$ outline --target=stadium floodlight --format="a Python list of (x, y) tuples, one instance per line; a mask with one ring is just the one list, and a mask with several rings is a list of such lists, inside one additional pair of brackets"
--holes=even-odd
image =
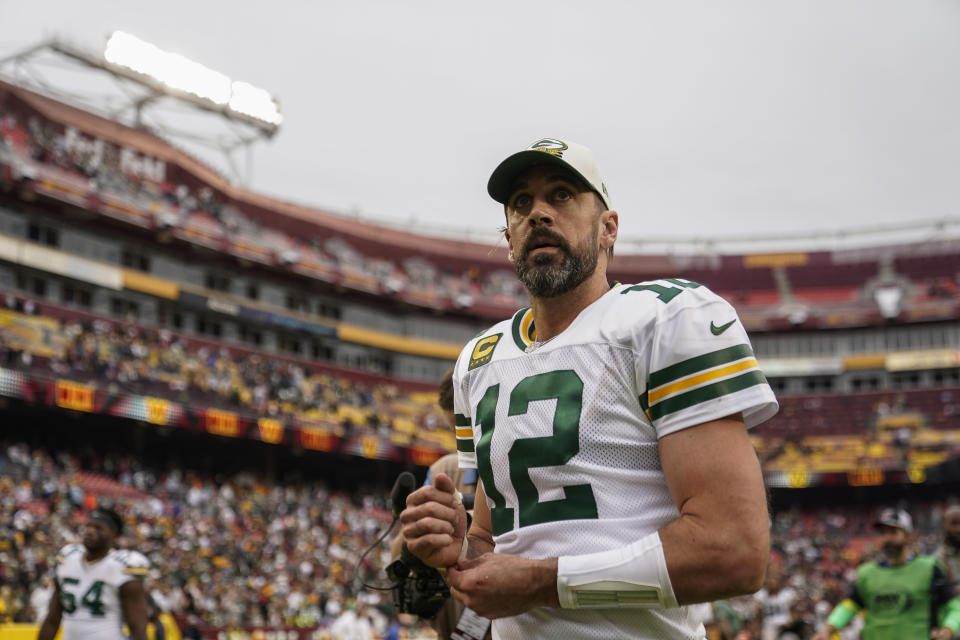
[[(156, 134), (186, 142), (187, 146), (197, 144), (220, 151), (226, 156), (232, 178), (242, 184), (249, 182), (252, 166), (251, 145), (260, 139), (273, 137), (278, 131), (283, 120), (278, 101), (267, 91), (249, 83), (236, 80), (179, 54), (168, 52), (127, 32), (117, 31), (108, 36), (105, 48), (91, 50), (61, 38), (52, 38), (0, 59), (0, 77), (20, 86), (32, 85), (31, 89), (64, 101), (95, 102), (93, 109), (105, 117), (136, 128), (146, 129)], [(59, 91), (42, 77), (32, 63), (44, 64), (47, 52), (66, 57), (96, 71), (107, 73), (115, 79), (122, 95), (102, 98), (91, 88), (81, 89), (79, 94)], [(181, 130), (150, 115), (165, 106), (171, 100), (196, 111), (216, 114), (218, 121), (204, 120), (201, 125)], [(234, 156), (239, 149), (247, 152), (246, 175), (241, 169)], [(184, 124), (185, 120), (179, 118), (177, 126)]]
[(282, 115), (279, 110), (279, 106), (271, 94), (265, 90), (245, 82), (235, 81), (231, 84), (232, 92), (228, 106), (233, 110), (273, 124), (278, 125), (282, 122)]
[(188, 92), (198, 97), (208, 99), (217, 104), (227, 104), (230, 97), (230, 78), (223, 74), (210, 69), (179, 54), (165, 52), (158, 47), (129, 34), (118, 31), (112, 34), (107, 43), (103, 56), (107, 61), (152, 77), (170, 88)]
[(234, 112), (274, 126), (280, 125), (282, 118), (277, 101), (268, 91), (245, 82), (232, 81), (228, 76), (178, 54), (165, 51), (154, 45), (128, 33), (116, 31), (108, 39), (103, 55), (107, 62), (129, 69), (159, 82), (170, 89), (188, 93)]

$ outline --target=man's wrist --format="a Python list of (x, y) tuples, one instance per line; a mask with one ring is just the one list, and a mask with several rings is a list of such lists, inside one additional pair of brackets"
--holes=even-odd
[(540, 594), (539, 600), (542, 606), (559, 608), (560, 604), (557, 586), (557, 574), (558, 558), (548, 558), (534, 561), (535, 584), (539, 585), (538, 591)]
[(661, 540), (658, 532), (654, 532), (626, 546), (582, 555), (563, 556), (557, 559), (557, 589), (559, 602), (563, 608), (669, 608), (678, 606), (667, 568)]
[(471, 535), (468, 531), (464, 538), (467, 542), (466, 549), (466, 557), (461, 559), (471, 560), (488, 553), (492, 552), (494, 548), (494, 543), (476, 535)]

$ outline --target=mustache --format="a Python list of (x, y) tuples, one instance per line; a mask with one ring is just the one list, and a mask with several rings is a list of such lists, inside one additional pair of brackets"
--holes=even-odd
[(569, 255), (570, 251), (569, 245), (564, 238), (555, 232), (543, 227), (540, 227), (531, 232), (523, 246), (521, 258), (526, 258), (530, 253), (533, 242), (544, 239), (548, 240), (557, 245), (563, 251)]

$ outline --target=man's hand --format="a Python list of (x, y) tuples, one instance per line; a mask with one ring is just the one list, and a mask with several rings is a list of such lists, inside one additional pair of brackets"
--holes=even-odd
[(466, 512), (462, 504), (456, 499), (455, 486), (451, 478), (442, 472), (434, 476), (432, 486), (422, 487), (409, 495), (406, 502), (407, 507), (400, 515), (400, 519), (403, 524), (401, 531), (408, 549), (416, 556), (432, 567), (445, 569), (457, 563), (466, 532)]
[(452, 593), (468, 607), (483, 617), (492, 619), (517, 615), (539, 606), (559, 607), (556, 582), (557, 574), (557, 558), (535, 560), (511, 555), (487, 553), (474, 559), (465, 561), (456, 567), (447, 570), (447, 581)]
[(940, 627), (942, 628), (935, 629), (931, 631), (930, 636), (931, 640), (951, 640), (954, 636), (954, 632), (948, 627)]
[(830, 640), (833, 633), (832, 627), (822, 629), (814, 635), (811, 640)]

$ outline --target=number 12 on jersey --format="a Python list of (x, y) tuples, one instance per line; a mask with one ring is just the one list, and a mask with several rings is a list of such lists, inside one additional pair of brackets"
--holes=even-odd
[[(583, 400), (583, 382), (574, 370), (559, 370), (529, 376), (521, 380), (510, 393), (506, 419), (527, 414), (531, 402), (556, 399), (552, 428), (553, 435), (516, 439), (508, 452), (509, 479), (517, 496), (519, 527), (569, 519), (597, 519), (598, 515), (594, 494), (590, 484), (567, 485), (563, 487), (564, 498), (540, 502), (538, 491), (530, 477), (529, 470), (533, 468), (564, 465), (579, 452), (580, 418)], [(500, 394), (500, 384), (494, 384), (487, 389), (476, 408), (476, 425), (481, 428), (481, 435), (476, 445), (477, 463), (485, 492), (494, 505), (490, 510), (493, 535), (501, 535), (514, 528), (514, 509), (506, 506), (506, 500), (496, 485), (490, 455), (491, 445), (496, 429), (496, 411)]]

